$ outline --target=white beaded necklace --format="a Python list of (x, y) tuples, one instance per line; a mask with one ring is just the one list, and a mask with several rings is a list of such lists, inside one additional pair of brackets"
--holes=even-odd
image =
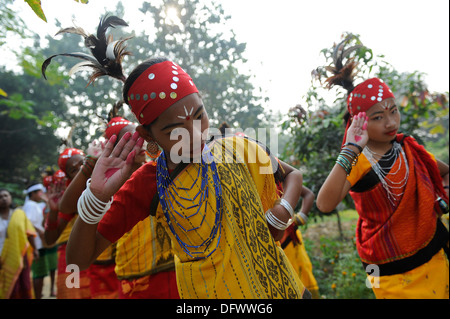
[[(393, 206), (397, 206), (399, 200), (404, 193), (405, 192), (397, 193), (392, 191), (404, 189), (409, 177), (409, 166), (404, 152), (400, 143), (394, 142), (390, 151), (384, 155), (379, 154), (373, 151), (367, 146), (364, 148), (363, 153), (369, 161), (374, 172), (375, 172), (387, 193), (388, 199)], [(405, 176), (398, 182), (393, 181), (388, 177), (398, 174), (402, 168), (402, 165), (405, 165)], [(392, 164), (387, 167), (382, 167), (379, 163), (381, 160), (385, 162), (393, 160)], [(397, 161), (398, 158), (399, 162), (397, 170), (391, 171)]]

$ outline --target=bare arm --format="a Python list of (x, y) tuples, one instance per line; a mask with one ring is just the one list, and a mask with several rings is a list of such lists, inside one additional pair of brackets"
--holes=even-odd
[(45, 230), (44, 235), (45, 241), (48, 245), (52, 245), (56, 242), (67, 225), (68, 221), (64, 219), (58, 217), (58, 202), (59, 202), (63, 192), (64, 192), (66, 180), (64, 179), (50, 186), (48, 192), (48, 199), (47, 203), (49, 207), (49, 212), (46, 217), (45, 226)]
[(304, 186), (303, 185), (301, 195), (302, 201), (302, 205), (300, 211), (304, 213), (306, 215), (308, 215), (312, 208), (314, 204), (315, 196), (314, 194), (308, 187)]
[(95, 157), (88, 155), (85, 160), (79, 171), (73, 179), (65, 191), (59, 203), (59, 211), (66, 214), (70, 214), (77, 211), (77, 202), (82, 193), (85, 190), (87, 179), (91, 177), (92, 171), (95, 166), (97, 160)]
[[(126, 133), (115, 147), (114, 146), (117, 137), (113, 136), (108, 142), (103, 153), (99, 158), (92, 173), (90, 188), (93, 195), (102, 202), (108, 202), (112, 196), (116, 193), (129, 177), (131, 174), (135, 153), (142, 147), (143, 141), (136, 132), (132, 137), (130, 133)], [(68, 264), (77, 264), (82, 269), (88, 268), (101, 252), (108, 247), (111, 243), (97, 232), (97, 224), (89, 224), (78, 218), (74, 225), (67, 245), (66, 258)], [(95, 209), (88, 212), (94, 214), (100, 214)], [(84, 213), (79, 211), (80, 216)]]
[[(294, 209), (300, 198), (302, 191), (303, 176), (300, 171), (285, 163), (280, 160), (280, 164), (282, 167), (284, 172), (283, 191), (284, 193), (282, 198), (289, 202), (289, 203)], [(278, 218), (284, 222), (287, 222), (291, 217), (287, 209), (281, 205), (277, 203), (271, 210)], [(273, 227), (269, 223), (269, 229), (272, 235), (277, 242), (283, 237), (284, 231), (279, 230)]]
[[(349, 192), (351, 186), (347, 179), (347, 174), (343, 168), (339, 164), (335, 164), (333, 168), (319, 191), (316, 202), (317, 207), (320, 211), (325, 213), (333, 211)], [(365, 113), (361, 112), (353, 119), (352, 123), (347, 132), (347, 142), (355, 143), (364, 148), (368, 141), (367, 126), (367, 119)], [(349, 146), (354, 152), (359, 153), (358, 147)]]

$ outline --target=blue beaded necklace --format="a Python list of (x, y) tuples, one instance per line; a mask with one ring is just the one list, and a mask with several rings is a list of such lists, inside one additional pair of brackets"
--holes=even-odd
[[(220, 241), (221, 233), (222, 208), (223, 202), (221, 185), (217, 167), (209, 148), (205, 145), (199, 166), (197, 176), (190, 187), (178, 186), (171, 180), (164, 151), (159, 157), (157, 161), (157, 189), (164, 215), (170, 230), (182, 248), (191, 258), (200, 259), (209, 257), (217, 248)], [(207, 213), (209, 193), (208, 178), (208, 173), (209, 169), (211, 170), (214, 187), (216, 206), (214, 225), (209, 236), (200, 245), (192, 245), (183, 241), (177, 233), (174, 226), (175, 225), (187, 233), (200, 228), (203, 224)], [(203, 216), (199, 225), (188, 230), (178, 222), (174, 213), (179, 217), (188, 220), (201, 212), (204, 207)], [(192, 199), (180, 196), (178, 191), (190, 191), (197, 183), (199, 178), (201, 178), (201, 183), (199, 191)], [(195, 208), (198, 208), (193, 214), (186, 216), (180, 213), (174, 206), (175, 201), (183, 211)], [(199, 256), (205, 252), (216, 237), (218, 235), (217, 246), (206, 256)], [(186, 207), (176, 199), (178, 198), (192, 202), (192, 205)], [(176, 190), (174, 194), (171, 189)]]

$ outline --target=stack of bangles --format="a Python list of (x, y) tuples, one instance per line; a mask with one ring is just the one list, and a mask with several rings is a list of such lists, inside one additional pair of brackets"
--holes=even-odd
[(101, 201), (91, 192), (90, 187), (90, 183), (91, 179), (89, 178), (86, 184), (86, 188), (78, 200), (77, 205), (78, 214), (83, 221), (88, 224), (98, 224), (101, 220), (104, 215), (109, 209), (113, 201), (113, 197), (109, 202), (105, 202)]
[(275, 228), (279, 230), (284, 230), (286, 229), (292, 224), (294, 216), (294, 211), (289, 203), (284, 199), (277, 199), (279, 200), (275, 201), (274, 206), (278, 204), (282, 205), (289, 213), (291, 217), (287, 222), (284, 222), (279, 219), (274, 215), (270, 209), (266, 212), (265, 216), (268, 223)]
[(92, 174), (92, 172), (94, 168), (98, 158), (91, 155), (87, 155), (84, 159), (83, 163), (80, 169), (81, 169), (81, 171), (85, 177), (90, 178)]
[(308, 220), (308, 216), (302, 212), (295, 214), (294, 218), (294, 222), (298, 225), (304, 225), (306, 224)]
[[(359, 154), (363, 151), (362, 147), (357, 144), (353, 143), (346, 143), (342, 148), (340, 153), (336, 161), (336, 164), (340, 165), (345, 171), (347, 173), (347, 177), (349, 175), (352, 169), (356, 164), (358, 160)], [(360, 153), (358, 154), (350, 148), (347, 146), (352, 146), (357, 147)]]

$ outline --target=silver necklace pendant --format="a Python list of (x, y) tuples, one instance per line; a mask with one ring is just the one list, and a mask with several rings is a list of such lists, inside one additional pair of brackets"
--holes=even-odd
[[(390, 151), (383, 155), (378, 154), (374, 152), (368, 147), (366, 146), (363, 151), (364, 154), (369, 161), (374, 172), (375, 172), (387, 193), (388, 199), (393, 206), (397, 206), (397, 203), (404, 193), (404, 192), (399, 193), (394, 191), (404, 189), (407, 183), (409, 176), (409, 166), (403, 149), (398, 142), (394, 142), (393, 146)], [(405, 173), (402, 179), (397, 182), (391, 180), (390, 176), (397, 176), (403, 167), (404, 164)], [(380, 161), (389, 161), (393, 159), (393, 163), (389, 166), (385, 167), (380, 166)], [(398, 167), (395, 171), (391, 171), (397, 163), (398, 160)], [(378, 155), (379, 160), (375, 159), (374, 155)]]

